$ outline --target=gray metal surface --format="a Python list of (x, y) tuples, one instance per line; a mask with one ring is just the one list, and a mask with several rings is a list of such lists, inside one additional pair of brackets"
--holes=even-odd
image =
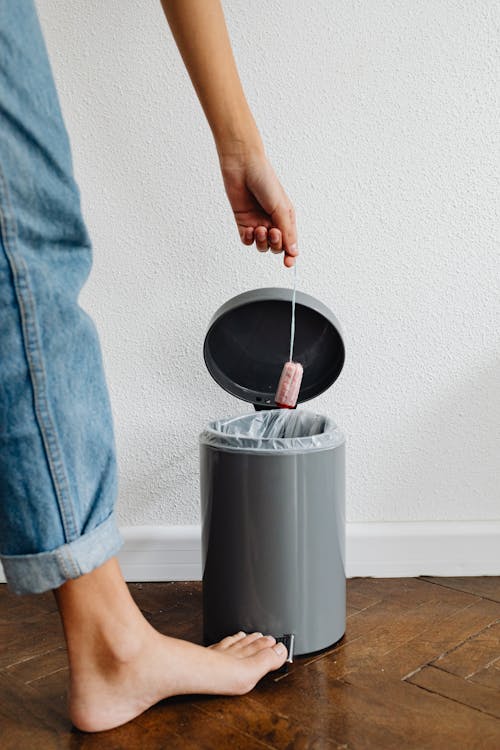
[(290, 454), (277, 452), (255, 453), (215, 448), (201, 443), (200, 448), (204, 624), (205, 643), (209, 644), (240, 630), (247, 632), (257, 631), (278, 636), (288, 633), (295, 633), (295, 653), (299, 655), (323, 649), (339, 640), (344, 633), (346, 621), (344, 444), (326, 450)]

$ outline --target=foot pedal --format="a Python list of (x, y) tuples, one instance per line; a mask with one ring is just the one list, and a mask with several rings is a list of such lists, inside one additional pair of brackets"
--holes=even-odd
[(285, 634), (279, 637), (275, 637), (277, 643), (283, 643), (287, 649), (288, 655), (285, 664), (293, 662), (294, 650), (294, 644), (295, 636), (292, 632), (292, 634)]

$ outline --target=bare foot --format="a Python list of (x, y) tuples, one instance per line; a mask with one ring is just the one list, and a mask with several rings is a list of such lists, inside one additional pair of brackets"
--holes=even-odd
[(146, 620), (133, 599), (121, 573), (117, 559), (113, 557), (92, 572), (67, 581), (54, 592), (61, 616), (67, 644), (70, 671), (69, 714), (75, 726), (84, 731), (93, 732), (111, 729), (129, 721), (162, 699), (175, 695), (207, 693), (229, 695), (241, 695), (250, 691), (265, 674), (280, 667), (287, 658), (286, 648), (272, 637), (264, 637), (259, 633), (239, 633), (207, 648), (161, 634)]
[(148, 625), (135, 639), (120, 647), (120, 653), (112, 653), (107, 649), (89, 662), (72, 666), (70, 682), (69, 703), (70, 717), (76, 727), (87, 732), (107, 730), (126, 723), (162, 699), (175, 695), (208, 693), (212, 694), (241, 695), (250, 691), (267, 672), (277, 669), (286, 661), (287, 650), (271, 636), (263, 636), (259, 633), (246, 634), (241, 632), (207, 648), (161, 634)]

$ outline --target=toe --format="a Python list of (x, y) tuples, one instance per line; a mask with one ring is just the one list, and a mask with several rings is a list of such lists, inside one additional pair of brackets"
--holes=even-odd
[(230, 648), (232, 652), (235, 652), (235, 655), (242, 656), (242, 654), (248, 646), (263, 638), (262, 633), (258, 632), (254, 632), (239, 640), (234, 642), (229, 648)]
[(252, 656), (242, 662), (248, 665), (249, 671), (248, 677), (242, 681), (239, 692), (243, 694), (250, 691), (263, 676), (269, 672), (277, 669), (285, 663), (287, 656), (287, 649), (281, 642), (273, 646), (262, 649)]
[(275, 669), (282, 665), (286, 660), (288, 653), (286, 648), (283, 643), (275, 643), (275, 644), (267, 648), (261, 650), (253, 657), (257, 663), (259, 663), (263, 668), (267, 665), (267, 671)]
[(260, 632), (254, 632), (249, 634), (243, 639), (237, 643), (238, 648), (242, 648), (247, 646), (259, 639), (263, 638), (263, 634)]
[(211, 648), (219, 650), (226, 650), (235, 644), (239, 641), (247, 637), (247, 635), (244, 631), (240, 631), (237, 633), (227, 637), (216, 643), (209, 646), (208, 648)]
[(272, 647), (276, 644), (275, 638), (271, 636), (264, 636), (259, 638), (258, 638), (249, 643), (246, 642), (246, 639), (241, 642), (239, 652), (241, 656), (245, 658), (253, 655), (264, 649)]

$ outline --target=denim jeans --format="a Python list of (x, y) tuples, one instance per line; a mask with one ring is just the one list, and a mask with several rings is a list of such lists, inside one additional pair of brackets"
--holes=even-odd
[(91, 268), (91, 246), (81, 213), (79, 192), (73, 176), (70, 148), (33, 0), (0, 0), (0, 555), (9, 587), (17, 593), (43, 592), (90, 571), (114, 555), (122, 544), (114, 511), (117, 482), (113, 426), (98, 337), (92, 320), (78, 305), (78, 296)]

